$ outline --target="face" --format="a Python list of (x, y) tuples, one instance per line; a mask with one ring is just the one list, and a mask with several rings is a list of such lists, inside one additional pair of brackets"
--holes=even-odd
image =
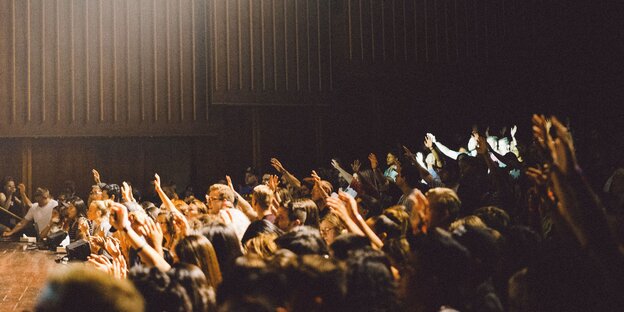
[(87, 212), (87, 218), (90, 220), (97, 220), (101, 215), (101, 214), (95, 203), (91, 203)]
[(322, 192), (320, 188), (316, 185), (314, 185), (311, 191), (311, 198), (313, 201), (317, 201), (323, 198)]
[(291, 223), (289, 220), (287, 211), (285, 208), (279, 207), (277, 210), (276, 222), (275, 223), (280, 229), (287, 232), (292, 228)]
[(60, 215), (59, 213), (56, 209), (52, 211), (51, 220), (52, 222), (56, 223), (60, 222)]
[(386, 162), (388, 166), (392, 165), (396, 162), (396, 158), (393, 154), (389, 153), (388, 153), (386, 158)]
[(219, 194), (217, 190), (213, 190), (207, 195), (208, 207), (209, 213), (213, 214), (217, 214), (222, 207), (223, 205), (223, 200), (220, 199)]
[(97, 186), (93, 186), (90, 192), (89, 197), (92, 200), (102, 200), (102, 190)]
[(330, 223), (325, 220), (323, 220), (320, 224), (320, 233), (323, 238), (327, 244), (327, 245), (331, 245), (331, 243), (333, 243), (335, 239), (338, 235), (336, 228), (331, 225)]
[(264, 174), (262, 177), (262, 184), (263, 184), (267, 185), (269, 181), (270, 177), (270, 175), (268, 174)]
[(245, 176), (245, 181), (246, 185), (256, 185), (258, 182), (258, 178), (255, 174), (251, 173), (246, 173)]
[(192, 203), (188, 205), (188, 208), (185, 214), (188, 217), (192, 219), (194, 219), (198, 217), (200, 213), (199, 212), (199, 208), (194, 204)]
[(16, 189), (15, 182), (13, 181), (9, 181), (5, 184), (4, 189), (5, 193), (10, 194), (11, 194), (15, 193)]
[(68, 208), (68, 218), (73, 219), (75, 219), (78, 213), (78, 211), (76, 207), (72, 204), (70, 204)]

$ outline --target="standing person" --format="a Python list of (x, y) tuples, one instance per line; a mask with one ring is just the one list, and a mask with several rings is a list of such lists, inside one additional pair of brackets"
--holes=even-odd
[(34, 222), (38, 230), (43, 230), (50, 222), (52, 214), (52, 210), (58, 205), (57, 201), (51, 198), (49, 190), (41, 187), (37, 188), (34, 194), (35, 203), (33, 204), (28, 198), (25, 193), (25, 187), (21, 184), (19, 184), (20, 190), (24, 203), (29, 209), (23, 220), (18, 223), (13, 229), (2, 233), (5, 237), (20, 233), (27, 228), (26, 227)]

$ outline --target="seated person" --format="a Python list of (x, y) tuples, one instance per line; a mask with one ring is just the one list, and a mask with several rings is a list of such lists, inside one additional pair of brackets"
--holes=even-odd
[(25, 229), (34, 222), (37, 229), (44, 229), (50, 222), (52, 215), (52, 211), (58, 204), (57, 200), (52, 199), (49, 190), (40, 187), (35, 191), (34, 198), (36, 202), (32, 203), (24, 193), (23, 195), (24, 203), (30, 208), (22, 221), (21, 221), (12, 229), (3, 233), (5, 237), (21, 233)]

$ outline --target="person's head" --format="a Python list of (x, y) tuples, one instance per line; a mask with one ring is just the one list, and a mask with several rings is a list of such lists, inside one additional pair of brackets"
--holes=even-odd
[(334, 241), (336, 237), (342, 233), (345, 228), (345, 226), (341, 219), (335, 214), (332, 212), (326, 215), (320, 222), (320, 233), (323, 239), (327, 245), (331, 245)]
[(6, 194), (12, 194), (16, 192), (17, 188), (16, 189), (16, 184), (14, 178), (10, 176), (5, 176), (2, 181), (3, 191)]
[(175, 231), (173, 218), (172, 214), (168, 211), (162, 211), (158, 214), (157, 219), (156, 219), (160, 227), (163, 234), (166, 239), (170, 239), (167, 237), (175, 235)]
[(308, 199), (297, 199), (287, 203), (285, 206), (280, 206), (277, 211), (278, 212), (275, 224), (282, 230), (286, 232), (295, 227), (300, 226), (305, 224), (308, 210), (316, 209), (316, 204), (312, 200)]
[(108, 216), (108, 209), (106, 206), (105, 202), (100, 200), (95, 200), (97, 201), (92, 201), (90, 205), (89, 206), (87, 213), (87, 218), (92, 221), (99, 220)]
[(98, 185), (92, 185), (91, 190), (89, 194), (89, 200), (93, 201), (94, 200), (102, 200), (103, 198), (103, 193), (101, 187)]
[(347, 260), (351, 253), (357, 250), (367, 249), (371, 249), (371, 242), (369, 238), (364, 236), (357, 235), (352, 233), (344, 233), (335, 238), (334, 242), (330, 246), (330, 250), (334, 258), (341, 260)]
[(323, 199), (323, 191), (327, 194), (331, 194), (333, 187), (330, 182), (325, 180), (321, 180), (320, 184), (319, 184), (315, 184), (312, 188), (311, 193), (311, 199), (314, 201), (318, 201)]
[(453, 232), (453, 231), (458, 229), (462, 227), (463, 226), (470, 226), (476, 228), (483, 229), (487, 228), (487, 225), (478, 217), (474, 215), (468, 215), (468, 216), (458, 219), (451, 223), (450, 228), (449, 226), (449, 231)]
[(343, 311), (345, 302), (344, 300), (346, 292), (345, 270), (343, 265), (336, 260), (318, 255), (304, 255), (299, 257), (297, 262), (289, 271), (288, 277), (289, 287), (292, 293), (290, 303), (293, 311)]
[(184, 287), (193, 307), (193, 311), (210, 311), (214, 309), (216, 304), (215, 291), (213, 287), (211, 287), (205, 275), (201, 269), (195, 265), (186, 263), (176, 263), (168, 273), (171, 278)]
[(412, 189), (416, 187), (419, 183), (421, 179), (420, 174), (417, 168), (413, 166), (408, 164), (401, 165), (401, 167), (396, 178), (396, 182), (397, 186), (403, 190)]
[(396, 290), (396, 284), (391, 269), (390, 263), (384, 253), (380, 251), (369, 248), (352, 251), (346, 262), (346, 271), (347, 291), (345, 302), (349, 311), (393, 311), (399, 308)]
[(102, 199), (105, 200), (109, 199), (114, 201), (116, 202), (120, 202), (121, 198), (121, 190), (118, 184), (107, 184), (102, 187)]
[(258, 183), (258, 177), (255, 171), (252, 167), (248, 167), (245, 172), (245, 184), (248, 186), (256, 186)]
[(404, 236), (411, 231), (410, 217), (406, 210), (405, 206), (399, 205), (395, 205), (384, 209), (383, 214), (400, 226), (401, 235)]
[(500, 232), (504, 232), (511, 223), (511, 219), (508, 213), (500, 208), (493, 206), (487, 206), (476, 209), (474, 212), (474, 215), (480, 218), (487, 226)]
[(242, 246), (245, 246), (248, 241), (253, 238), (258, 236), (263, 233), (274, 233), (278, 235), (282, 235), (283, 233), (275, 224), (265, 219), (260, 219), (262, 220), (257, 220), (250, 223), (241, 239)]
[(173, 203), (177, 210), (181, 212), (182, 214), (188, 218), (189, 218), (189, 205), (185, 202), (182, 200), (178, 199), (176, 200), (172, 200)]
[(206, 224), (200, 232), (211, 242), (216, 253), (220, 269), (224, 278), (228, 275), (233, 267), (235, 260), (242, 255), (242, 248), (239, 240), (233, 227), (217, 221), (213, 221), (213, 222)]
[(252, 199), (251, 204), (255, 211), (261, 216), (268, 210), (269, 210), (272, 204), (274, 197), (274, 193), (268, 186), (264, 185), (258, 185), (254, 187), (252, 194)]
[(457, 217), (460, 210), (461, 202), (455, 192), (451, 189), (438, 187), (430, 190), (425, 194), (430, 204), (425, 208), (424, 215), (424, 222), (428, 230), (430, 230), (436, 227), (447, 229), (450, 225)]
[(264, 259), (268, 259), (274, 255), (278, 248), (274, 241), (278, 237), (278, 233), (262, 233), (250, 239), (245, 243), (244, 247), (248, 255), (249, 254), (255, 254), (259, 256)]
[(84, 266), (77, 265), (64, 268), (51, 274), (38, 297), (35, 308), (36, 312), (86, 311), (107, 312), (144, 311), (144, 299), (133, 285), (127, 280), (117, 279), (103, 272)]
[(262, 175), (262, 184), (263, 184), (267, 185), (270, 179), (270, 176), (272, 176), (268, 173), (266, 173)]
[(165, 272), (161, 271), (155, 267), (134, 266), (130, 271), (127, 278), (132, 282), (145, 300), (145, 312), (152, 312), (171, 311), (180, 312), (192, 311), (193, 308), (191, 300), (184, 287), (175, 279)]
[(35, 192), (33, 198), (38, 204), (41, 207), (47, 205), (47, 204), (51, 198), (50, 192), (47, 188), (39, 187), (38, 187)]
[(232, 207), (235, 197), (234, 193), (227, 185), (221, 184), (214, 184), (210, 186), (208, 195), (206, 197), (208, 204), (208, 209), (209, 213), (214, 214), (219, 213), (217, 212), (223, 208), (227, 208)]
[(178, 241), (175, 247), (175, 254), (179, 262), (182, 262), (197, 265), (205, 274), (209, 284), (216, 289), (222, 278), (217, 257), (212, 244), (204, 235), (189, 235)]
[(80, 217), (86, 217), (87, 209), (86, 205), (84, 201), (78, 197), (75, 197), (69, 200), (68, 213), (68, 218), (72, 220), (74, 220)]
[(197, 199), (192, 199), (188, 205), (188, 207), (187, 216), (191, 219), (196, 219), (200, 216), (208, 213), (208, 209), (206, 205), (204, 203)]
[(306, 226), (302, 226), (296, 228), (285, 234), (275, 240), (276, 244), (281, 248), (287, 249), (299, 255), (313, 254), (320, 255), (325, 255), (329, 253), (325, 242), (321, 237), (318, 229)]
[(386, 164), (389, 166), (395, 165), (397, 160), (397, 156), (390, 152), (388, 152), (386, 158)]

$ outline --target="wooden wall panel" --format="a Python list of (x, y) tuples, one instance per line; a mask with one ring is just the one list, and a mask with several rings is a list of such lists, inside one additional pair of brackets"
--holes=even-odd
[(142, 135), (202, 135), (211, 131), (208, 123), (208, 107), (211, 101), (209, 47), (207, 12), (208, 0), (49, 0), (0, 0), (1, 15), (0, 42), (1, 89), (0, 110), (0, 136), (8, 137)]

